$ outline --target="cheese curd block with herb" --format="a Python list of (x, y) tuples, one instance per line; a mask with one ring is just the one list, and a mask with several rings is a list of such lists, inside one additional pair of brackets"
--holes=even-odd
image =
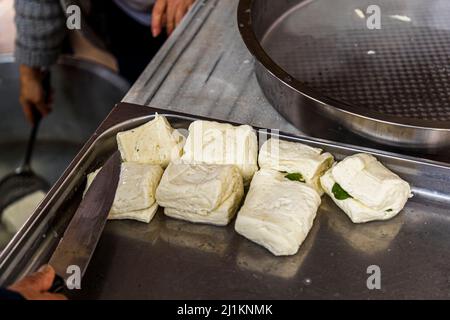
[(402, 210), (411, 194), (411, 189), (409, 184), (398, 176), (382, 165), (376, 158), (371, 155), (362, 153), (347, 157), (342, 161), (333, 166), (321, 179), (321, 185), (325, 191), (333, 200), (350, 218), (355, 223), (361, 223), (376, 220), (384, 220), (392, 218)]
[[(128, 162), (123, 162), (121, 166), (120, 176), (113, 204), (108, 217), (109, 220), (120, 219), (130, 219), (148, 223), (150, 222), (156, 212), (158, 207), (155, 198), (156, 189), (163, 173), (162, 168), (158, 165), (153, 165)], [(96, 176), (100, 169), (88, 175), (85, 193)]]
[(311, 228), (321, 201), (321, 197), (315, 189), (302, 182), (289, 180), (283, 173), (269, 169), (261, 169), (254, 176), (244, 203), (238, 214), (235, 225), (235, 229), (238, 233), (264, 247), (277, 256), (294, 255), (307, 236)]
[(156, 114), (154, 119), (143, 125), (134, 129), (118, 133), (116, 137), (119, 150), (123, 161), (159, 165), (164, 168), (172, 161), (179, 159), (181, 155), (185, 139), (177, 130), (173, 129), (165, 117)]
[(171, 163), (165, 171), (156, 192), (156, 198), (159, 205), (164, 207), (164, 213), (168, 216), (192, 222), (213, 224), (214, 225), (227, 225), (234, 216), (240, 203), (244, 193), (243, 184), (243, 180), (238, 168), (233, 165), (213, 165), (197, 164)]
[(189, 134), (184, 147), (184, 153), (182, 157), (182, 162), (195, 164), (202, 163), (207, 164), (236, 165), (239, 169), (244, 179), (245, 185), (249, 183), (254, 173), (258, 170), (257, 161), (257, 155), (258, 149), (257, 138), (253, 128), (247, 125), (235, 126), (229, 124), (210, 121), (194, 121), (189, 127)]
[(260, 167), (284, 172), (293, 176), (299, 176), (300, 179), (316, 189), (321, 195), (323, 192), (319, 179), (324, 172), (330, 168), (334, 161), (333, 156), (329, 153), (325, 152), (321, 149), (311, 147), (301, 143), (287, 141), (271, 138), (263, 144), (259, 152), (258, 162)]

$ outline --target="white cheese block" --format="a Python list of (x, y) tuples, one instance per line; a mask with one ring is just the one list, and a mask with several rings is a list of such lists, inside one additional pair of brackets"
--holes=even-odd
[(173, 129), (167, 120), (164, 116), (156, 115), (153, 120), (137, 128), (127, 131), (118, 133), (116, 137), (119, 150), (123, 161), (159, 165), (166, 168), (170, 161), (174, 161), (180, 158), (185, 139), (177, 130)]
[(198, 164), (198, 165), (178, 163), (179, 164), (171, 163), (165, 171), (156, 192), (156, 198), (159, 205), (165, 207), (165, 214), (172, 217), (193, 222), (213, 224), (216, 225), (226, 225), (234, 216), (236, 212), (244, 193), (242, 177), (237, 167), (233, 165), (212, 165)]
[(27, 195), (11, 204), (4, 209), (2, 215), (1, 213), (2, 222), (6, 229), (11, 233), (16, 233), (23, 225), (33, 213), (39, 204), (45, 197), (46, 193), (42, 191), (37, 191)]
[(182, 160), (185, 163), (197, 164), (202, 163), (207, 164), (236, 165), (239, 169), (244, 179), (245, 185), (249, 183), (254, 173), (258, 170), (257, 161), (257, 153), (258, 151), (257, 138), (253, 128), (247, 125), (235, 126), (230, 124), (207, 121), (194, 121), (189, 127), (189, 135), (184, 146)]
[[(325, 191), (333, 200), (350, 218), (355, 223), (359, 223), (377, 220), (384, 220), (392, 218), (402, 210), (411, 194), (411, 189), (408, 183), (386, 168), (372, 156), (367, 154), (356, 154), (345, 159), (334, 166), (321, 178), (321, 183), (322, 187)], [(348, 199), (338, 200), (333, 193), (333, 187), (336, 183), (346, 192), (351, 196)]]
[(125, 162), (121, 166), (120, 178), (119, 180), (114, 202), (111, 209), (112, 214), (146, 209), (152, 206), (155, 202), (155, 195), (156, 189), (163, 173), (162, 168), (158, 165), (151, 165)]
[(288, 179), (280, 172), (268, 169), (261, 169), (254, 176), (244, 203), (239, 212), (236, 220), (235, 229), (241, 235), (263, 246), (277, 256), (295, 254), (311, 229), (316, 213), (321, 202), (320, 196), (316, 190), (302, 182), (292, 181)]
[(307, 184), (315, 188), (321, 195), (323, 191), (320, 186), (319, 178), (324, 172), (330, 168), (334, 161), (333, 156), (329, 153), (323, 153), (322, 149), (310, 147), (301, 143), (287, 141), (271, 138), (263, 144), (259, 152), (258, 162), (260, 168), (264, 168), (291, 173), (300, 173)]
[(84, 191), (83, 192), (83, 197), (84, 197), (90, 186), (94, 180), (96, 176), (102, 168), (102, 166), (94, 171), (88, 174), (87, 173), (86, 184)]
[[(120, 176), (113, 204), (109, 214), (108, 219), (132, 219), (144, 222), (150, 222), (156, 212), (157, 208), (155, 197), (155, 192), (163, 172), (162, 168), (158, 165), (153, 165), (130, 162), (123, 162), (121, 166)], [(85, 193), (96, 176), (100, 169), (88, 175)]]

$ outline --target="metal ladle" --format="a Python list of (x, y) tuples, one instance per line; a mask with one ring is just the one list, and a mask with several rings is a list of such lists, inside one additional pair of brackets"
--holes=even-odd
[[(41, 115), (34, 107), (32, 110), (34, 119), (34, 123), (32, 127), (28, 141), (23, 163), (17, 169), (0, 180), (0, 215), (7, 206), (34, 192), (41, 190), (45, 192), (49, 190), (49, 183), (34, 172), (31, 166), (31, 160), (41, 119)], [(48, 103), (50, 94), (50, 75), (47, 71), (43, 79), (43, 86), (45, 94), (45, 98)]]

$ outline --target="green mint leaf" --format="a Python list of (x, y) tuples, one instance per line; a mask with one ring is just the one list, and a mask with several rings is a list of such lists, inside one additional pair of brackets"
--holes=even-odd
[(349, 198), (352, 198), (352, 196), (345, 191), (338, 183), (335, 183), (332, 188), (332, 192), (334, 196), (337, 200), (345, 200)]
[(289, 173), (284, 176), (284, 177), (292, 181), (297, 181), (302, 182), (304, 183), (305, 181), (301, 173)]

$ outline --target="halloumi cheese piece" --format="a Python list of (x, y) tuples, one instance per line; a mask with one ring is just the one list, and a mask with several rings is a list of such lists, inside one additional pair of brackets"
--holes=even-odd
[(324, 190), (332, 199), (350, 218), (355, 223), (360, 223), (377, 220), (384, 220), (392, 218), (402, 210), (411, 194), (411, 189), (408, 183), (382, 165), (376, 158), (371, 155), (361, 153), (346, 158), (334, 166), (321, 177), (321, 184)]
[(119, 150), (123, 161), (159, 165), (164, 168), (168, 165), (170, 161), (174, 161), (180, 158), (185, 139), (177, 130), (173, 129), (165, 117), (157, 114), (153, 120), (139, 127), (123, 132), (118, 133), (116, 137)]
[(240, 203), (244, 193), (243, 186), (243, 180), (238, 168), (233, 165), (215, 165), (197, 164), (171, 163), (165, 171), (156, 192), (156, 198), (159, 205), (164, 207), (164, 213), (168, 216), (193, 222), (213, 224), (214, 225), (226, 225), (234, 216)]
[(134, 220), (146, 223), (149, 223), (153, 218), (158, 209), (158, 205), (156, 202), (148, 208), (140, 210), (129, 211), (121, 212), (113, 212), (111, 211), (108, 217), (108, 220)]
[[(116, 219), (131, 219), (148, 223), (150, 222), (156, 212), (158, 207), (156, 203), (155, 196), (156, 189), (161, 178), (163, 171), (159, 165), (153, 165), (130, 162), (123, 162), (121, 166), (120, 176), (113, 204), (108, 217), (109, 220)], [(100, 169), (88, 175), (85, 193), (96, 176)]]
[(258, 159), (259, 167), (290, 173), (299, 173), (308, 185), (313, 186), (321, 195), (323, 192), (319, 179), (324, 172), (330, 168), (334, 161), (333, 156), (327, 152), (323, 153), (322, 149), (311, 147), (301, 143), (293, 142), (271, 138), (262, 145), (260, 150)]
[(244, 203), (238, 214), (235, 225), (235, 230), (241, 235), (265, 247), (276, 256), (289, 255), (295, 254), (306, 237), (311, 228), (321, 201), (320, 196), (316, 190), (304, 183), (287, 179), (283, 173), (269, 169), (261, 169), (254, 176)]
[(184, 153), (181, 159), (185, 163), (197, 164), (202, 163), (207, 164), (236, 165), (239, 169), (246, 185), (249, 183), (254, 173), (258, 170), (257, 161), (257, 155), (258, 149), (257, 138), (253, 128), (247, 125), (235, 126), (229, 124), (210, 121), (194, 121), (189, 127), (189, 134), (183, 149)]

